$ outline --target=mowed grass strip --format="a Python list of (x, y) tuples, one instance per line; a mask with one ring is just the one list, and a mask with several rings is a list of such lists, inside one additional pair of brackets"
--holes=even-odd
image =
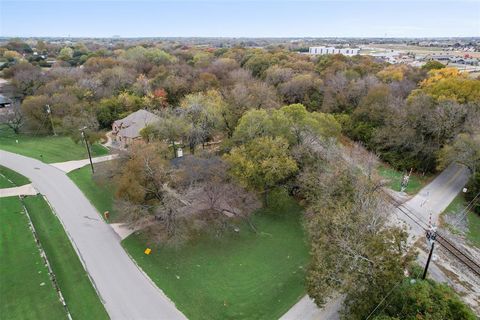
[[(40, 194), (39, 196), (26, 197), (24, 202), (36, 229), (42, 245), (46, 253), (61, 290), (73, 319), (108, 319), (108, 316), (94, 288), (58, 218), (52, 212), (49, 206)], [(50, 317), (44, 319), (56, 319)]]
[(0, 188), (8, 188), (12, 187), (25, 185), (30, 183), (30, 180), (22, 175), (10, 169), (0, 165)]
[[(259, 232), (255, 234), (246, 224), (240, 223), (240, 232), (227, 235), (219, 239), (203, 236), (186, 246), (179, 249), (158, 247), (148, 256), (143, 253), (147, 245), (141, 234), (134, 234), (123, 241), (123, 245), (141, 267), (189, 319), (277, 319), (287, 311), (305, 294), (304, 281), (305, 271), (308, 261), (308, 250), (301, 222), (301, 208), (292, 200), (288, 199), (281, 204), (278, 209), (259, 210), (253, 217), (253, 221)], [(271, 199), (271, 203), (279, 202)]]
[(36, 245), (20, 200), (18, 197), (0, 198), (0, 255), (1, 259), (0, 266), (0, 319), (8, 319), (12, 320), (23, 319), (67, 319), (66, 313), (52, 284), (47, 269)]
[[(386, 165), (380, 165), (377, 169), (380, 176), (389, 181), (387, 187), (395, 191), (401, 191), (401, 182), (403, 178), (403, 173), (390, 167)], [(431, 180), (431, 176), (423, 176), (418, 174), (412, 173), (408, 184), (405, 192), (409, 194), (415, 194), (419, 191)]]
[[(10, 181), (9, 180), (9, 179), (0, 173), (0, 189), (7, 188), (11, 188), (16, 186), (15, 184)], [(1, 171), (1, 167), (0, 169)]]
[(114, 194), (113, 185), (110, 184), (102, 185), (94, 181), (91, 170), (90, 165), (88, 165), (73, 171), (67, 174), (69, 177), (80, 189), (94, 206), (102, 215), (106, 211), (110, 211), (110, 222), (114, 222), (117, 218), (116, 213), (113, 207), (114, 199), (113, 192)]
[[(85, 147), (82, 143), (75, 143), (70, 137), (62, 136), (45, 136), (21, 134), (17, 135), (10, 129), (5, 126), (0, 126), (0, 149), (40, 160), (47, 163), (63, 162), (66, 161), (84, 159), (89, 157)], [(92, 147), (92, 156), (99, 156), (108, 154), (108, 149), (95, 143)]]

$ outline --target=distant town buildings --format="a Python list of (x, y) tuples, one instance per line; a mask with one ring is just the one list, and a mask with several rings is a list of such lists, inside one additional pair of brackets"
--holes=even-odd
[(331, 47), (319, 46), (317, 47), (310, 47), (309, 50), (309, 54), (318, 55), (339, 54), (341, 54), (347, 56), (351, 56), (358, 55), (360, 50), (361, 49), (355, 48), (339, 48)]

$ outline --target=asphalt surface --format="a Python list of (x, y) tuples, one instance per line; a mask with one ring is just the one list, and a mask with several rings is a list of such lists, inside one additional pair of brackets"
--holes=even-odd
[(52, 166), (31, 158), (0, 150), (0, 164), (18, 172), (30, 179), (37, 190), (46, 197), (56, 212), (93, 281), (103, 303), (111, 319), (133, 319), (138, 320), (157, 319), (164, 319), (173, 320), (186, 318), (165, 295), (151, 281), (136, 265), (125, 252), (120, 243), (120, 239), (108, 224), (103, 221), (96, 210), (75, 184), (60, 170)]

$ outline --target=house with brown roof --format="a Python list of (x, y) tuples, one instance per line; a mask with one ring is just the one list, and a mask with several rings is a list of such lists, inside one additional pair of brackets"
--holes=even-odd
[(160, 120), (158, 116), (146, 110), (142, 109), (133, 113), (122, 119), (117, 120), (113, 122), (112, 127), (112, 136), (113, 144), (124, 148), (130, 145), (141, 138), (140, 132), (147, 126)]

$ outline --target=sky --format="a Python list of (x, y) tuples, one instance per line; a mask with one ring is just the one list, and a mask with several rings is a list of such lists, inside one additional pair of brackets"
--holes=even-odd
[(480, 36), (480, 0), (472, 1), (425, 0), (421, 1), (409, 0), (400, 1), (388, 0), (327, 1), (273, 0), (250, 0), (246, 1), (224, 0), (130, 1), (96, 0), (70, 1), (10, 1), (0, 0), (0, 36), (81, 37), (110, 37), (116, 35), (123, 37), (441, 37)]

